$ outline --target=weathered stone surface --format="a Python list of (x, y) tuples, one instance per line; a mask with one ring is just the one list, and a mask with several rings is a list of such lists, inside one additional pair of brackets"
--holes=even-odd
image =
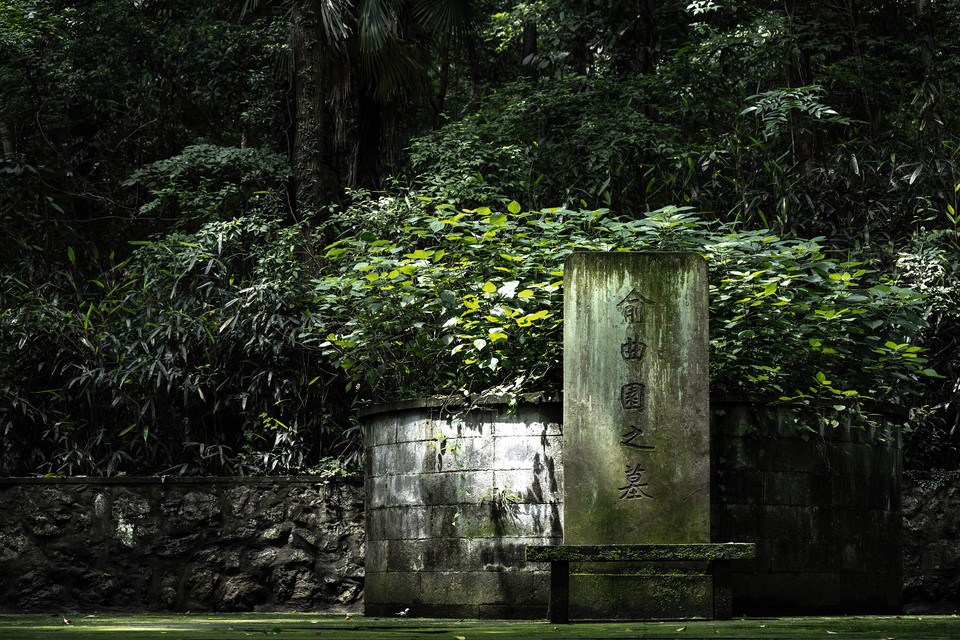
[(755, 615), (795, 613), (898, 612), (902, 602), (901, 586), (902, 538), (900, 497), (901, 457), (897, 438), (875, 439), (886, 429), (826, 428), (814, 420), (813, 431), (799, 431), (793, 426), (797, 421), (810, 420), (789, 406), (764, 406), (752, 402), (715, 399), (713, 403), (717, 479), (713, 487), (713, 540), (757, 542), (757, 558), (732, 563), (734, 606), (737, 611)]
[(435, 398), (375, 409), (365, 416), (366, 545), (368, 550), (364, 610), (369, 615), (391, 615), (406, 608), (415, 616), (542, 616), (546, 614), (545, 568), (524, 561), (522, 544), (559, 541), (562, 524), (559, 402), (530, 406), (522, 402), (513, 414), (502, 399), (465, 413), (451, 413), (459, 409)]
[(358, 610), (362, 594), (364, 545), (362, 488), (355, 484), (323, 484), (317, 479), (284, 478), (258, 479), (137, 478), (109, 479), (0, 479), (0, 611), (124, 609), (133, 610)]
[(912, 472), (905, 474), (903, 504), (904, 526), (904, 570), (905, 610), (912, 612), (955, 612), (960, 602), (960, 545), (956, 544), (960, 536), (960, 471), (935, 471), (931, 472)]
[[(708, 368), (708, 285), (705, 259), (695, 253), (571, 253), (564, 271), (564, 545), (687, 543), (710, 543), (710, 441)], [(571, 610), (592, 617), (683, 617), (713, 610), (709, 575), (690, 579), (699, 584), (707, 581), (707, 587), (684, 591), (680, 598), (670, 586), (681, 572), (637, 578), (632, 589), (649, 597), (629, 598), (624, 595), (625, 583), (605, 576), (612, 570), (605, 566), (600, 574), (575, 570), (571, 576)]]

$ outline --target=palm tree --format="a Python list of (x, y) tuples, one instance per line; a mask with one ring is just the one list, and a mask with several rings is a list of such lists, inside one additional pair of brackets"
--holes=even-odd
[[(304, 207), (337, 200), (343, 187), (380, 188), (382, 179), (381, 157), (392, 127), (383, 126), (397, 116), (394, 106), (403, 100), (429, 99), (435, 115), (443, 110), (450, 47), (469, 33), (483, 9), (484, 0), (285, 0), (291, 25), (290, 51), (292, 55), (291, 80), (294, 131), (291, 155), (295, 178), (297, 203)], [(432, 89), (429, 72), (435, 54), (440, 60), (435, 66), (438, 82), (436, 92)], [(256, 10), (262, 0), (247, 0), (244, 12)]]

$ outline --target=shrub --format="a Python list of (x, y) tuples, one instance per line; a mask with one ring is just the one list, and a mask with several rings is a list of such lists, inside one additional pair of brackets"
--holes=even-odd
[(335, 271), (313, 282), (316, 299), (314, 326), (302, 339), (319, 347), (362, 388), (361, 397), (374, 401), (437, 393), (517, 392), (560, 387), (563, 260), (573, 251), (695, 251), (704, 255), (710, 264), (711, 384), (715, 390), (756, 393), (804, 402), (825, 401), (859, 409), (874, 401), (901, 403), (935, 372), (924, 365), (923, 349), (910, 341), (921, 330), (922, 297), (862, 263), (832, 258), (818, 240), (786, 240), (763, 230), (742, 230), (735, 225), (705, 222), (688, 209), (668, 207), (635, 220), (617, 216), (604, 209), (525, 211), (514, 201), (501, 208), (456, 209), (452, 204), (387, 196), (364, 201), (330, 221), (341, 236), (325, 249)]

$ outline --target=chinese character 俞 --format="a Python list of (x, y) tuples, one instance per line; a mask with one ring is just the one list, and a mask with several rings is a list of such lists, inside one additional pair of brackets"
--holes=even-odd
[(620, 397), (620, 401), (623, 408), (627, 409), (643, 411), (644, 407), (645, 385), (638, 383), (627, 383), (621, 388)]
[(641, 361), (644, 357), (645, 353), (647, 349), (647, 345), (641, 341), (639, 335), (635, 335), (632, 337), (628, 337), (627, 342), (623, 343), (620, 348), (620, 352), (622, 357), (627, 360), (636, 360)]
[(629, 425), (629, 431), (621, 434), (620, 446), (630, 447), (641, 450), (654, 450), (655, 446), (641, 444), (634, 441), (643, 435), (642, 429), (634, 425)]
[(645, 471), (639, 463), (634, 466), (627, 464), (625, 468), (625, 474), (627, 481), (627, 486), (617, 488), (621, 493), (618, 499), (634, 499), (651, 498), (653, 497), (643, 489), (649, 485), (644, 481), (643, 474)]
[(617, 305), (628, 324), (643, 324), (645, 317), (645, 305), (651, 305), (655, 303), (645, 297), (634, 289)]

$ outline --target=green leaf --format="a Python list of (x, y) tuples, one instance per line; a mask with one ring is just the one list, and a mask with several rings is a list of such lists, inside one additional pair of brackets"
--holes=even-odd
[(492, 281), (487, 281), (482, 287), (483, 292), (488, 293), (493, 293), (497, 291), (496, 285)]
[(513, 214), (519, 214), (522, 208), (519, 203), (515, 201), (511, 201), (508, 205), (508, 211)]

